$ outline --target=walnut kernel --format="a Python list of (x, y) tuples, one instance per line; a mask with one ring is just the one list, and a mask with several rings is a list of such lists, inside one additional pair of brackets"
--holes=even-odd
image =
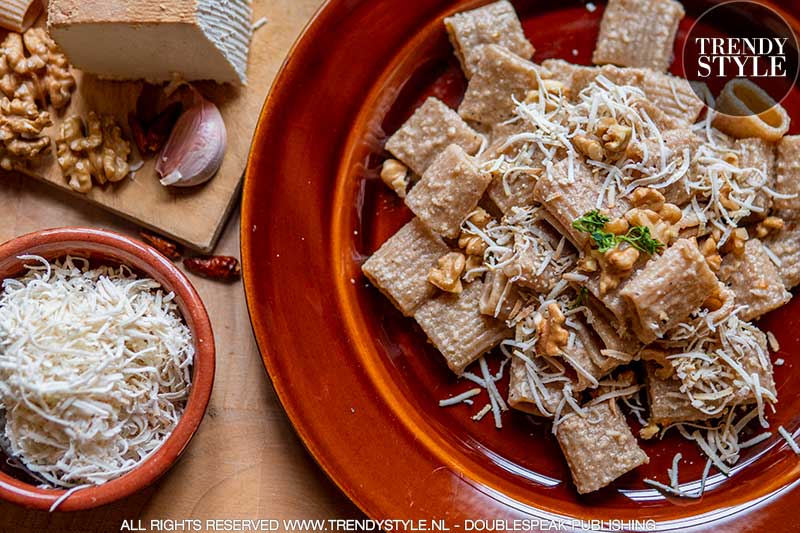
[(710, 269), (715, 272), (718, 272), (721, 266), (722, 259), (717, 247), (717, 241), (713, 236), (709, 236), (698, 246)]
[(461, 293), (463, 289), (460, 278), (466, 265), (466, 259), (464, 255), (458, 252), (451, 252), (439, 258), (437, 267), (432, 268), (428, 276), (428, 281), (435, 286), (444, 291), (457, 294)]
[(381, 169), (380, 176), (383, 182), (393, 190), (401, 198), (405, 198), (408, 184), (408, 168), (398, 160), (394, 159), (387, 159), (383, 164)]
[(756, 228), (756, 236), (761, 240), (771, 233), (783, 229), (784, 225), (785, 225), (783, 219), (774, 216), (770, 216), (759, 222)]
[(538, 335), (536, 343), (536, 351), (538, 355), (556, 356), (563, 352), (563, 348), (567, 345), (569, 338), (569, 332), (563, 327), (566, 319), (558, 304), (552, 303), (547, 306), (548, 317), (541, 317), (536, 326)]
[(115, 182), (124, 179), (130, 172), (128, 161), (131, 150), (129, 142), (123, 138), (121, 128), (111, 116), (98, 117), (95, 112), (89, 112), (86, 121), (86, 133), (84, 133), (84, 123), (80, 116), (71, 116), (63, 122), (56, 142), (58, 161), (63, 173), (72, 189), (85, 193), (92, 189), (92, 178), (102, 185), (107, 181)]
[(598, 140), (580, 134), (573, 137), (573, 143), (577, 151), (589, 158), (593, 160), (600, 161), (603, 159), (604, 155), (603, 147)]
[(727, 253), (732, 253), (739, 257), (741, 257), (744, 253), (746, 240), (750, 239), (746, 228), (737, 228), (732, 231), (728, 239), (722, 247), (722, 252)]

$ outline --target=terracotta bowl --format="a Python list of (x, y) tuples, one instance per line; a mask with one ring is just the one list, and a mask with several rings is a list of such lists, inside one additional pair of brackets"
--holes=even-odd
[[(195, 340), (195, 361), (193, 367), (193, 383), (184, 414), (173, 432), (161, 447), (147, 460), (134, 470), (103, 485), (76, 491), (58, 506), (57, 511), (77, 511), (96, 507), (122, 499), (151, 484), (166, 472), (177, 460), (196, 431), (204, 415), (210, 396), (214, 379), (215, 363), (214, 340), (210, 321), (203, 303), (186, 276), (169, 260), (154, 249), (138, 241), (114, 232), (96, 229), (75, 227), (44, 230), (22, 236), (0, 245), (0, 279), (20, 276), (26, 262), (17, 258), (21, 255), (32, 254), (52, 260), (68, 255), (84, 257), (97, 262), (127, 265), (136, 271), (157, 281), (167, 290), (175, 293), (175, 300)], [(41, 489), (8, 473), (0, 471), (0, 499), (36, 509), (48, 510), (66, 491)], [(5, 461), (1, 453), (0, 460)]]
[[(443, 17), (483, 4), (488, 0), (328, 0), (314, 18), (290, 54), (267, 99), (256, 133), (244, 184), (241, 232), (244, 281), (254, 333), (276, 392), (304, 443), (326, 472), (365, 513), (373, 518), (442, 519), (453, 525), (472, 519), (654, 520), (659, 529), (722, 531), (784, 531), (798, 524), (800, 461), (776, 433), (778, 425), (796, 432), (800, 418), (800, 374), (794, 369), (800, 349), (800, 299), (762, 319), (759, 326), (776, 334), (785, 364), (774, 369), (780, 404), (771, 419), (773, 437), (745, 451), (730, 480), (715, 472), (702, 498), (694, 500), (666, 497), (642, 482), (645, 477), (668, 482), (666, 472), (677, 452), (681, 452), (680, 482), (700, 479), (705, 462), (695, 445), (676, 433), (641, 443), (651, 461), (592, 495), (578, 495), (571, 482), (569, 468), (549, 427), (540, 420), (512, 410), (504, 414), (502, 432), (496, 429), (490, 415), (473, 422), (472, 417), (486, 401), (440, 409), (438, 402), (474, 387), (470, 381), (456, 379), (413, 319), (402, 316), (364, 277), (359, 266), (388, 238), (413, 217), (405, 204), (378, 178), (381, 162), (388, 156), (383, 143), (429, 95), (457, 108), (467, 85), (442, 24)], [(513, 0), (526, 33), (536, 49), (535, 62), (556, 57), (590, 65), (605, 2), (592, 11), (579, 0)], [(713, 0), (682, 0), (688, 15), (679, 28), (673, 73), (680, 74), (680, 53), (690, 27)], [(777, 8), (800, 34), (800, 3), (794, 0), (779, 3), (758, 0)], [(795, 87), (783, 104), (794, 119), (792, 133), (800, 132), (800, 88)], [(488, 359), (494, 373), (501, 358), (493, 353)], [(507, 374), (500, 384), (501, 394), (506, 393)], [(631, 418), (634, 434), (640, 428)]]

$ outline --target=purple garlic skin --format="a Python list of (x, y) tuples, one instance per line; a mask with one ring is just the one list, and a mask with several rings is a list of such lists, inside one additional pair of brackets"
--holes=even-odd
[(181, 115), (175, 125), (166, 144), (158, 158), (155, 169), (161, 177), (160, 183), (165, 186), (188, 187), (199, 185), (211, 179), (219, 169), (222, 163), (227, 146), (227, 133), (223, 118), (217, 106), (196, 93), (196, 102)]

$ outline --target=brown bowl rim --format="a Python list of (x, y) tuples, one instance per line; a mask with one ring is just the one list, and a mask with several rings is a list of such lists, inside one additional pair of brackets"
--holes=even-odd
[[(91, 509), (120, 500), (150, 485), (169, 470), (180, 456), (197, 430), (208, 405), (213, 385), (215, 369), (215, 347), (211, 323), (201, 298), (187, 277), (168, 259), (153, 248), (137, 240), (113, 231), (84, 227), (63, 227), (32, 232), (12, 239), (0, 245), (0, 260), (25, 254), (40, 245), (57, 243), (79, 247), (83, 244), (90, 243), (136, 257), (142, 265), (130, 265), (147, 275), (165, 282), (183, 304), (182, 311), (190, 316), (185, 317), (194, 337), (196, 350), (193, 373), (193, 382), (185, 410), (175, 429), (158, 450), (138, 467), (122, 476), (104, 484), (76, 491), (60, 504), (56, 511), (75, 511)], [(48, 510), (67, 491), (59, 489), (41, 489), (0, 472), (0, 499), (32, 509)]]

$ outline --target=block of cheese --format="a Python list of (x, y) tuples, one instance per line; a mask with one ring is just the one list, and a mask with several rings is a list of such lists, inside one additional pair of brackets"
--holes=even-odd
[(214, 80), (221, 83), (245, 83), (248, 52), (252, 33), (252, 13), (250, 0), (145, 0), (134, 2), (127, 0), (50, 0), (48, 8), (48, 30), (73, 65), (82, 70), (104, 78), (125, 80), (142, 79), (153, 82), (171, 80), (177, 75), (187, 80)]

